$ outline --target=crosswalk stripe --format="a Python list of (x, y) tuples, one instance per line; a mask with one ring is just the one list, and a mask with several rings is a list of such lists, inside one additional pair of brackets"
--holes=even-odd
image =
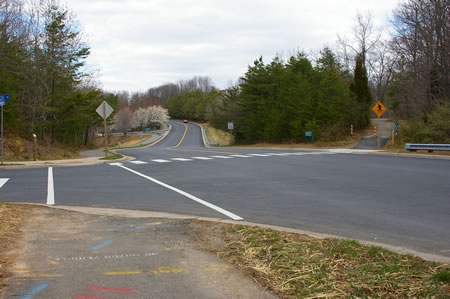
[(0, 178), (0, 189), (5, 183), (6, 185), (6, 182), (10, 179), (8, 178)]
[[(236, 154), (224, 156), (216, 155), (218, 156), (211, 156), (207, 157), (203, 156), (199, 156), (188, 158), (170, 158), (170, 160), (162, 159), (154, 159), (150, 162), (163, 163), (169, 163), (175, 161), (184, 161), (203, 160), (224, 159), (231, 159), (236, 157), (241, 158), (263, 157), (276, 156), (290, 156), (295, 155), (293, 156), (314, 155), (322, 155), (337, 154), (333, 152), (285, 152), (283, 153), (268, 153), (260, 154), (256, 153), (246, 154), (245, 155), (241, 154)], [(137, 160), (128, 162), (135, 164), (148, 164), (148, 162)], [(5, 184), (8, 179), (0, 179), (0, 187)], [(117, 166), (122, 165), (121, 163), (110, 163), (110, 165)]]
[(147, 162), (136, 160), (132, 161), (130, 161), (130, 163), (137, 164), (148, 164), (148, 162)]
[(290, 153), (267, 153), (269, 156), (269, 154), (275, 156), (286, 156), (292, 154)]

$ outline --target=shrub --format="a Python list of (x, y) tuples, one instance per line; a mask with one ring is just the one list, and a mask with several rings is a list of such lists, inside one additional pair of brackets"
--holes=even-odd
[(419, 143), (425, 143), (450, 144), (450, 102), (448, 102), (443, 104), (436, 106), (434, 110), (425, 116), (423, 119), (414, 121), (406, 132), (406, 142)]

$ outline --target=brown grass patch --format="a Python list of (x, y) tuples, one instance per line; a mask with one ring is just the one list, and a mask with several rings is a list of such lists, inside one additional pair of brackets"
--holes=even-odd
[[(260, 284), (270, 289), (283, 298), (386, 298), (449, 298), (450, 294), (449, 275), (450, 269), (449, 265), (429, 262), (415, 256), (399, 254), (377, 247), (360, 245), (357, 241), (337, 239), (315, 239), (307, 236), (241, 225), (217, 224), (209, 224), (199, 221), (192, 221), (193, 228), (200, 226), (213, 227), (203, 230), (204, 234), (199, 234), (198, 228), (193, 230), (204, 248), (216, 252), (218, 256), (234, 264)], [(214, 231), (213, 245), (208, 245), (210, 241), (208, 235)], [(221, 234), (222, 243), (216, 240)]]
[[(129, 135), (127, 136), (108, 136), (108, 147), (110, 148), (114, 147), (118, 147), (118, 143), (120, 142), (122, 148), (124, 147), (128, 147), (140, 144), (143, 141), (152, 137), (151, 135)], [(96, 137), (94, 140), (94, 145), (99, 148), (103, 148), (104, 146), (104, 137)]]
[[(25, 139), (17, 135), (7, 132), (4, 137), (4, 161), (33, 161), (33, 144), (32, 140)], [(37, 160), (52, 160), (65, 159), (80, 158), (79, 151), (87, 148), (86, 147), (80, 146), (67, 145), (57, 142), (52, 145), (43, 140), (37, 140)]]
[(219, 146), (228, 146), (232, 145), (233, 139), (232, 135), (228, 132), (218, 129), (215, 128), (209, 125), (209, 123), (202, 123), (201, 125), (205, 128), (207, 129), (206, 132), (208, 139), (211, 143), (215, 143)]
[(27, 205), (13, 205), (0, 202), (0, 296), (4, 287), (5, 279), (11, 274), (7, 271), (14, 265), (17, 254), (17, 245), (22, 233), (21, 229), (30, 211), (34, 207)]

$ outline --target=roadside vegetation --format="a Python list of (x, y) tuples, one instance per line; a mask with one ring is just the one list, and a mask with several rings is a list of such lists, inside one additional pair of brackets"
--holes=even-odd
[[(33, 161), (33, 141), (22, 137), (9, 131), (4, 138), (4, 161)], [(81, 145), (75, 146), (62, 143), (57, 141), (52, 145), (49, 144), (38, 139), (36, 150), (36, 155), (38, 160), (54, 160), (80, 158), (79, 151), (88, 148)]]
[(124, 156), (123, 155), (115, 153), (109, 152), (108, 153), (107, 158), (102, 158), (99, 160), (115, 160), (120, 159)]
[(239, 144), (270, 143), (301, 143), (305, 131), (314, 131), (317, 141), (334, 142), (344, 140), (349, 134), (351, 124), (355, 131), (366, 130), (370, 124), (371, 107), (381, 100), (389, 110), (382, 117), (408, 121), (409, 127), (403, 128), (399, 142), (429, 143), (449, 143), (448, 107), (450, 102), (449, 49), (450, 34), (441, 34), (450, 31), (447, 20), (449, 7), (447, 0), (408, 1), (400, 2), (393, 13), (389, 27), (381, 29), (375, 28), (371, 14), (357, 13), (353, 30), (339, 37), (336, 49), (324, 48), (319, 53), (309, 54), (299, 52), (289, 57), (276, 56), (267, 64), (262, 57), (257, 58), (244, 75), (225, 90), (196, 89), (187, 91), (167, 100), (168, 114), (181, 119), (191, 119), (209, 123), (216, 128), (225, 130), (229, 121), (234, 122), (233, 141)]
[(371, 107), (381, 100), (388, 109), (383, 117), (408, 121), (408, 130), (400, 141), (420, 143), (449, 143), (448, 114), (450, 97), (449, 48), (448, 0), (402, 1), (393, 12), (391, 22), (384, 28), (376, 28), (372, 14), (357, 13), (353, 28), (339, 36), (335, 48), (325, 48), (308, 53), (300, 51), (287, 57), (276, 55), (269, 62), (258, 56), (242, 76), (223, 90), (218, 90), (209, 77), (194, 76), (190, 79), (153, 87), (144, 92), (107, 92), (96, 86), (94, 75), (86, 64), (90, 50), (76, 17), (67, 6), (56, 0), (33, 1), (28, 4), (20, 0), (0, 1), (0, 66), (3, 71), (0, 80), (0, 93), (12, 96), (5, 106), (5, 127), (8, 135), (30, 140), (33, 133), (50, 147), (90, 145), (95, 135), (103, 131), (102, 120), (94, 111), (104, 99), (116, 110), (108, 120), (109, 127), (125, 133), (131, 129), (157, 128), (158, 123), (168, 119), (166, 110), (174, 118), (208, 122), (215, 128), (225, 130), (229, 120), (234, 122), (233, 142), (239, 144), (270, 143), (302, 143), (304, 131), (314, 131), (317, 142), (340, 142), (348, 137), (351, 124), (356, 132), (367, 129), (370, 123)]
[(208, 236), (201, 236), (203, 246), (207, 249), (216, 252), (218, 256), (237, 266), (245, 273), (265, 287), (273, 291), (282, 298), (448, 298), (450, 294), (450, 266), (446, 264), (431, 262), (410, 255), (398, 254), (379, 247), (365, 246), (354, 240), (338, 239), (317, 239), (308, 236), (242, 225), (210, 224), (196, 220), (192, 225), (194, 233), (200, 229), (208, 229), (209, 235), (222, 236), (224, 243), (220, 246)]
[(21, 228), (23, 225), (29, 212), (30, 208), (29, 206), (7, 204), (0, 201), (0, 274), (0, 297), (2, 297), (2, 290), (5, 285), (5, 279), (10, 275), (9, 270), (14, 265), (16, 257), (18, 253), (17, 248), (17, 244), (21, 237)]
[(233, 144), (232, 136), (229, 132), (219, 129), (213, 127), (207, 123), (201, 123), (201, 124), (205, 129), (206, 127), (206, 132), (208, 139), (211, 143), (215, 143), (219, 146), (229, 146)]

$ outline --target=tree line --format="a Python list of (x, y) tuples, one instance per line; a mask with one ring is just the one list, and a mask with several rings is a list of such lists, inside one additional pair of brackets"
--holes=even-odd
[[(263, 142), (299, 141), (304, 131), (313, 131), (323, 139), (335, 139), (347, 133), (351, 124), (357, 129), (366, 129), (370, 122), (370, 107), (380, 100), (386, 105), (390, 116), (406, 119), (419, 119), (420, 140), (432, 139), (425, 129), (437, 115), (445, 118), (449, 107), (450, 79), (450, 59), (449, 0), (408, 0), (400, 3), (393, 13), (388, 35), (374, 26), (372, 15), (358, 13), (354, 27), (350, 34), (338, 37), (337, 49), (324, 48), (319, 54), (307, 55), (301, 52), (287, 58), (276, 57), (269, 63), (264, 63), (262, 57), (257, 59), (235, 85), (221, 91), (217, 90), (209, 77), (195, 77), (150, 88), (145, 92), (123, 92), (105, 93), (90, 82), (91, 77), (85, 65), (90, 49), (73, 14), (56, 0), (25, 1), (21, 0), (0, 0), (0, 94), (10, 94), (11, 99), (5, 108), (5, 119), (8, 129), (29, 137), (34, 132), (51, 144), (56, 140), (77, 144), (87, 143), (88, 138), (101, 122), (94, 109), (106, 99), (118, 112), (128, 109), (130, 113), (152, 106), (166, 106), (171, 117), (207, 121), (219, 128), (225, 128), (227, 121), (233, 121), (235, 138), (239, 142)], [(445, 129), (436, 136), (448, 134)], [(445, 121), (434, 126), (440, 128)]]
[(95, 110), (103, 98), (109, 98), (111, 105), (117, 104), (115, 97), (111, 95), (107, 95), (85, 83), (89, 74), (85, 70), (85, 62), (90, 52), (90, 48), (84, 40), (76, 20), (68, 9), (55, 0), (31, 1), (27, 2), (19, 0), (0, 0), (0, 94), (10, 94), (11, 99), (4, 108), (5, 120), (8, 129), (28, 138), (35, 132), (43, 140), (53, 144), (55, 140), (69, 143), (80, 144), (86, 143), (90, 128), (95, 127), (101, 123), (101, 118), (96, 115)]
[[(449, 0), (409, 0), (400, 3), (394, 11), (389, 28), (379, 29), (374, 26), (372, 15), (358, 13), (351, 34), (338, 38), (338, 45), (335, 52), (328, 48), (323, 49), (315, 60), (302, 52), (285, 60), (276, 56), (271, 63), (265, 64), (261, 58), (257, 59), (237, 84), (221, 92), (214, 91), (210, 92), (193, 91), (184, 93), (168, 99), (167, 106), (172, 117), (209, 121), (215, 127), (226, 129), (226, 121), (234, 121), (234, 133), (236, 142), (265, 142), (300, 141), (304, 131), (313, 131), (322, 138), (331, 140), (348, 133), (350, 125), (354, 125), (355, 129), (363, 129), (369, 127), (371, 114), (370, 108), (378, 101), (382, 101), (388, 108), (388, 116), (397, 118), (415, 120), (416, 130), (408, 130), (410, 141), (440, 142), (444, 136), (450, 136), (449, 127), (445, 127), (450, 112), (450, 57)], [(432, 133), (428, 128), (434, 128)]]

